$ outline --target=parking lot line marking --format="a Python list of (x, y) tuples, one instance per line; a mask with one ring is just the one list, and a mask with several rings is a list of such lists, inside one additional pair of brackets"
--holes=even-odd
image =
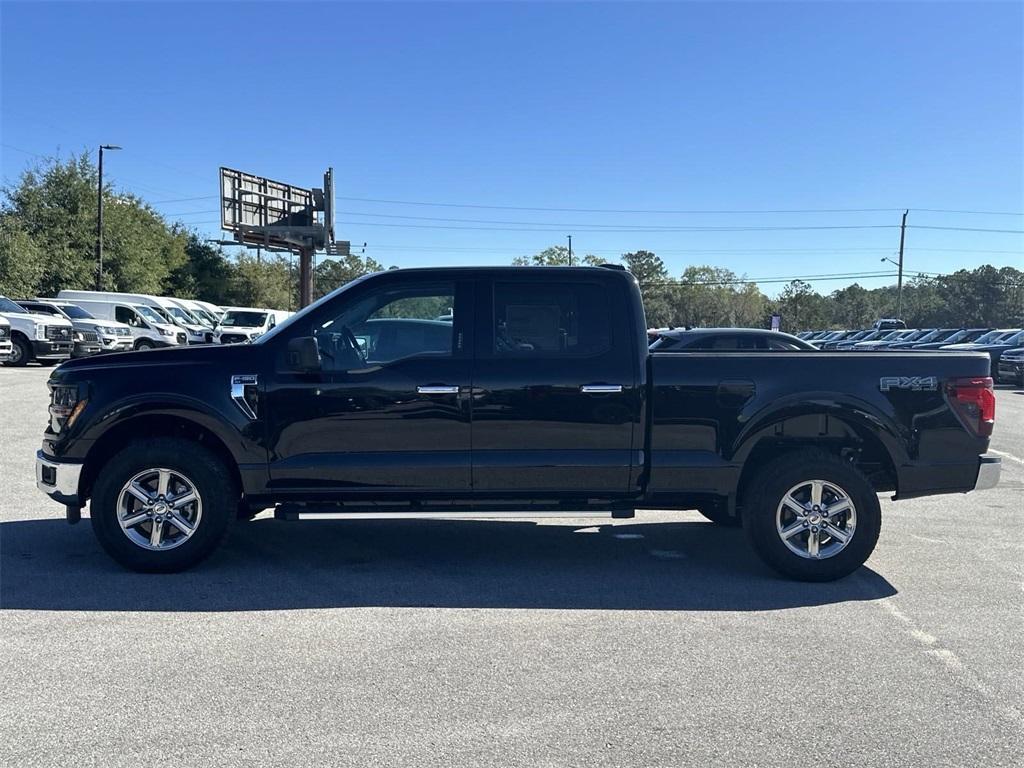
[(1017, 463), (1024, 465), (1024, 459), (1016, 456), (1010, 453), (990, 448), (989, 452), (993, 453), (1002, 457), (1007, 458)]

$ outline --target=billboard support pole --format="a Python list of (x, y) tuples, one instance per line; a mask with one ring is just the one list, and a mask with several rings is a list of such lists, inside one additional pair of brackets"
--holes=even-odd
[(313, 278), (312, 265), (315, 249), (310, 244), (299, 249), (299, 304), (300, 308), (305, 307), (312, 303), (313, 285)]

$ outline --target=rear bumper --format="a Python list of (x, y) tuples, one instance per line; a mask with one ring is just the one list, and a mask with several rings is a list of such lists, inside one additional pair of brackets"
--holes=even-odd
[(983, 490), (995, 487), (998, 483), (1001, 471), (1001, 458), (985, 455), (980, 457), (978, 474), (975, 483), (974, 490)]
[(45, 494), (59, 503), (71, 506), (80, 506), (78, 494), (80, 477), (83, 465), (79, 463), (63, 462), (45, 456), (42, 451), (37, 451), (35, 470), (37, 488)]

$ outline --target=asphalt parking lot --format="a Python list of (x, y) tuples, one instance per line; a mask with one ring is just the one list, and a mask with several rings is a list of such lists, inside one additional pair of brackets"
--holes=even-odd
[(35, 491), (32, 462), (46, 417), (46, 368), (0, 370), (0, 766), (85, 765), (495, 765), (1020, 766), (1024, 716), (1024, 391), (1000, 387), (993, 449), (1004, 458), (1001, 486), (988, 491), (883, 504), (883, 533), (869, 566), (837, 584), (804, 584), (780, 580), (754, 559), (738, 531), (718, 528), (694, 514), (649, 513), (613, 525), (591, 521), (328, 522), (292, 523), (263, 519), (237, 526), (230, 542), (213, 560), (184, 575), (146, 576), (124, 572), (101, 551), (87, 524), (68, 527), (58, 506)]

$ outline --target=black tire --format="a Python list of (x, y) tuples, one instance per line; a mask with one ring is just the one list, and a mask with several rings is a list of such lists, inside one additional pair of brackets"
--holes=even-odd
[(2, 364), (9, 367), (24, 367), (33, 357), (30, 344), (21, 336), (15, 334), (12, 338), (12, 353), (8, 360)]
[(738, 515), (729, 515), (724, 503), (707, 503), (698, 507), (697, 511), (708, 520), (723, 527), (734, 528), (742, 527), (742, 518)]
[[(90, 517), (94, 532), (107, 553), (127, 569), (143, 572), (176, 572), (190, 568), (209, 556), (224, 540), (235, 520), (239, 494), (233, 478), (218, 456), (197, 442), (178, 438), (159, 438), (130, 443), (100, 468), (90, 504)], [(202, 511), (194, 533), (178, 546), (165, 550), (149, 550), (133, 542), (122, 529), (118, 521), (117, 503), (122, 489), (134, 475), (151, 468), (165, 468), (184, 475), (190, 481), (201, 501)]]
[[(743, 526), (751, 546), (766, 564), (785, 576), (804, 581), (832, 581), (848, 575), (859, 568), (870, 556), (877, 542), (881, 525), (881, 513), (877, 494), (866, 476), (850, 463), (820, 451), (810, 450), (786, 453), (765, 465), (746, 488), (743, 509)], [(777, 526), (777, 511), (790, 490), (801, 484), (814, 480), (822, 480), (843, 490), (855, 507), (856, 521), (850, 541), (834, 554), (815, 560), (793, 552), (782, 539)], [(795, 533), (791, 540), (798, 549), (809, 542), (810, 530)], [(826, 538), (830, 546), (840, 545), (838, 539)]]
[(146, 350), (154, 349), (156, 345), (152, 341), (148, 339), (143, 338), (136, 342), (135, 346), (135, 350), (139, 351)]

